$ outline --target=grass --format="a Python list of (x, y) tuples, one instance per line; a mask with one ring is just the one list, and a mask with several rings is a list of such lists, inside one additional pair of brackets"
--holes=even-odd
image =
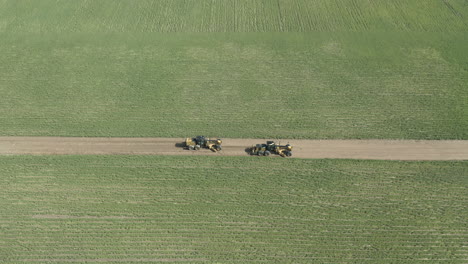
[(0, 210), (0, 261), (10, 263), (37, 262), (155, 262), (278, 263), (461, 263), (467, 261), (467, 190), (468, 162), (413, 162), (277, 159), (218, 157), (110, 156), (0, 156)]
[(468, 130), (468, 59), (467, 10), (462, 0), (427, 1), (326, 1), (292, 0), (267, 1), (254, 0), (218, 1), (197, 0), (119, 1), (52, 1), (0, 0), (0, 135), (59, 136), (109, 136), (140, 137), (161, 136), (182, 137), (199, 134), (221, 137), (339, 139), (344, 138), (445, 139), (468, 139)]
[(383, 0), (368, 1), (364, 0), (200, 0), (140, 0), (136, 2), (131, 0), (114, 1), (110, 0), (91, 1), (83, 0), (72, 1), (40, 0), (0, 0), (0, 32), (28, 32), (33, 33), (56, 32), (223, 32), (282, 32), (339, 31), (420, 31), (454, 32), (466, 31), (468, 11), (465, 0), (429, 0), (425, 1)]
[(315, 32), (311, 33), (251, 33), (221, 34), (207, 33), (161, 34), (4, 34), (0, 42), (0, 89), (1, 135), (80, 136), (162, 136), (183, 137), (189, 135), (202, 134), (220, 137), (273, 138), (383, 138), (410, 139), (468, 139), (468, 113), (468, 59), (464, 47), (468, 44), (467, 35), (443, 33), (326, 33)]

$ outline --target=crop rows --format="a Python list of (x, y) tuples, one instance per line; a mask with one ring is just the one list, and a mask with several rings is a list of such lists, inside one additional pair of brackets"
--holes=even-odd
[(466, 6), (462, 0), (425, 1), (311, 0), (131, 0), (67, 1), (0, 0), (0, 135), (61, 136), (183, 137), (199, 134), (221, 137), (244, 138), (287, 138), (340, 139), (344, 138), (439, 139), (467, 139), (468, 77)]
[(197, 0), (143, 0), (135, 1), (127, 0), (115, 1), (111, 0), (91, 1), (82, 0), (72, 1), (43, 0), (39, 3), (31, 0), (1, 0), (0, 5), (0, 32), (154, 32), (294, 32), (327, 31), (436, 31), (441, 32), (466, 30), (468, 24), (466, 18), (468, 11), (463, 0), (438, 0), (416, 1), (394, 0), (389, 1), (379, 0), (372, 1), (362, 0)]
[(335, 161), (192, 157), (60, 156), (47, 157), (18, 156), (0, 158), (0, 182), (2, 189), (0, 196), (0, 261), (10, 263), (27, 261), (40, 262), (92, 261), (125, 262), (221, 262), (225, 263), (254, 262), (328, 263), (345, 262), (374, 263), (377, 259), (384, 263), (467, 262), (468, 231), (466, 224), (468, 201), (466, 179), (468, 168), (466, 162), (407, 162)]
[(258, 34), (218, 35), (167, 35), (111, 36), (79, 35), (62, 38), (56, 35), (34, 36), (10, 36), (0, 41), (0, 103), (1, 119), (0, 135), (69, 136), (109, 136), (184, 137), (195, 133), (223, 137), (270, 138), (385, 138), (408, 139), (466, 139), (468, 122), (465, 117), (468, 105), (465, 37), (457, 35), (389, 33), (332, 34), (311, 33), (307, 35), (282, 33), (263, 36)]

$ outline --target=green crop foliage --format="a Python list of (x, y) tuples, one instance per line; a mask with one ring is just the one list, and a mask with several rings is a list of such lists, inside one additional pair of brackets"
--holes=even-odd
[(35, 33), (52, 32), (216, 32), (292, 32), (329, 31), (436, 31), (441, 32), (466, 30), (468, 11), (465, 0), (436, 0), (416, 1), (394, 0), (227, 0), (118, 0), (102, 0), (98, 1), (80, 0), (73, 1), (63, 0), (0, 0), (0, 32), (31, 32)]
[(416, 162), (317, 160), (245, 157), (91, 156), (2, 156), (0, 160), (0, 262), (9, 263), (40, 262), (131, 262), (274, 263), (462, 263), (466, 261), (468, 235), (467, 230), (468, 162)]
[(468, 139), (468, 59), (467, 8), (463, 0), (392, 1), (342, 0), (164, 0), (151, 1), (107, 0), (94, 1), (0, 0), (0, 135), (105, 136), (142, 137), (146, 136), (181, 137), (198, 134), (221, 137), (290, 138), (321, 138)]

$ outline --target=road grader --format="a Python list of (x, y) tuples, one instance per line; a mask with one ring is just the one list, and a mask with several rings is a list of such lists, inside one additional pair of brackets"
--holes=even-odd
[(268, 156), (273, 153), (276, 154), (280, 155), (282, 157), (288, 157), (292, 156), (292, 148), (293, 148), (290, 144), (284, 145), (277, 144), (273, 141), (267, 141), (266, 144), (257, 144), (252, 146), (250, 150), (250, 154), (253, 155), (264, 156)]
[(222, 140), (220, 139), (213, 139), (207, 138), (204, 136), (197, 136), (193, 138), (186, 138), (185, 143), (185, 148), (189, 150), (200, 150), (201, 148), (205, 148), (209, 149), (214, 152), (216, 152), (222, 150), (221, 143), (222, 145)]

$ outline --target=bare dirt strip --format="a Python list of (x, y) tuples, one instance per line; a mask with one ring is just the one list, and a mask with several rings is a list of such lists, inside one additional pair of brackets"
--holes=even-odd
[[(19, 155), (28, 154), (39, 155), (56, 154), (61, 155), (65, 154), (72, 155), (97, 155), (101, 154), (112, 155), (116, 154), (127, 155), (198, 155), (221, 156), (248, 156), (246, 149), (254, 144), (266, 142), (266, 139), (223, 139), (223, 151), (215, 153), (208, 150), (192, 151), (184, 150), (182, 146), (183, 138), (99, 138), (77, 137), (0, 137), (0, 155)], [(468, 140), (442, 140), (438, 141), (432, 140), (274, 140), (283, 144), (289, 143), (293, 145), (293, 157), (320, 159), (326, 158), (341, 159), (364, 159), (387, 160), (468, 160)]]

